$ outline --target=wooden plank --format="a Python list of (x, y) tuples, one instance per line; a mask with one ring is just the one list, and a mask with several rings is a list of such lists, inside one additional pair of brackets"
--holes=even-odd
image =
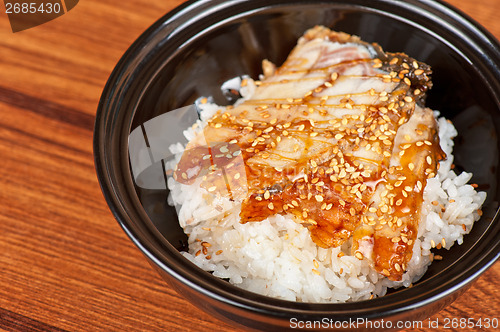
[[(13, 34), (3, 9), (0, 15), (0, 154), (0, 267), (0, 329), (10, 331), (195, 331), (203, 330), (234, 331), (234, 329), (197, 309), (169, 287), (155, 272), (121, 229), (109, 210), (100, 191), (94, 169), (92, 153), (92, 131), (97, 104), (106, 80), (121, 56), (133, 41), (151, 24), (182, 1), (147, 2), (143, 0), (117, 1), (83, 0), (68, 14), (35, 28)], [(443, 322), (445, 318), (484, 318), (497, 316), (500, 300), (496, 291), (500, 286), (500, 263), (496, 263), (457, 301), (432, 317)], [(496, 16), (500, 9), (500, 1), (448, 0), (477, 20), (499, 38), (500, 22)], [(429, 331), (433, 329), (423, 328), (416, 331)]]

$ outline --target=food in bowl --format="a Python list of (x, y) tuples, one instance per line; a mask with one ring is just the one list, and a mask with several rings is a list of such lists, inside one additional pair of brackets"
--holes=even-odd
[(189, 251), (183, 254), (201, 268), (242, 288), (272, 297), (301, 302), (336, 302), (357, 301), (385, 295), (388, 288), (409, 287), (423, 275), (431, 261), (440, 257), (431, 252), (431, 248), (449, 248), (471, 230), (486, 196), (467, 183), (472, 175), (468, 173), (457, 174), (453, 171), (452, 138), (457, 134), (452, 124), (424, 105), (426, 93), (432, 86), (429, 66), (400, 53), (386, 53), (378, 45), (365, 43), (356, 37), (319, 26), (306, 31), (281, 67), (263, 60), (263, 77), (257, 81), (245, 77), (235, 88), (244, 96), (233, 105), (225, 107), (214, 105), (205, 98), (199, 100), (200, 120), (185, 131), (188, 145), (176, 144), (170, 148), (179, 157), (166, 166), (173, 176), (168, 180), (171, 204), (177, 205), (180, 225), (189, 236)]

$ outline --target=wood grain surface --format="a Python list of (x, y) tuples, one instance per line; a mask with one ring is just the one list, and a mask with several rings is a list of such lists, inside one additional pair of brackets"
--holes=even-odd
[[(4, 7), (0, 6), (0, 287), (0, 330), (12, 331), (237, 331), (197, 309), (174, 291), (153, 271), (140, 252), (127, 237), (111, 214), (101, 193), (94, 170), (92, 150), (93, 123), (100, 94), (110, 73), (125, 50), (153, 22), (182, 2), (178, 0), (152, 1), (137, 0), (119, 1), (84, 0), (65, 15), (43, 25), (14, 34), (11, 30)], [(482, 318), (499, 316), (500, 263), (496, 262), (458, 301), (430, 318), (442, 321), (446, 318)], [(494, 35), (500, 39), (500, 0), (448, 0), (478, 21)], [(415, 331), (431, 331), (426, 328)]]

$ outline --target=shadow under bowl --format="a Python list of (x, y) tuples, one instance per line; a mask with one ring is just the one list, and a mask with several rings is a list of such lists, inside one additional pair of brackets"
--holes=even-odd
[[(148, 29), (126, 52), (111, 75), (103, 92), (97, 113), (94, 137), (95, 166), (103, 193), (114, 215), (128, 235), (170, 285), (198, 307), (231, 324), (262, 330), (291, 329), (290, 320), (348, 322), (362, 320), (394, 322), (423, 320), (452, 302), (482, 273), (496, 261), (500, 254), (500, 222), (498, 216), (498, 133), (500, 129), (500, 48), (498, 42), (486, 31), (463, 14), (443, 3), (436, 1), (363, 1), (359, 0), (317, 1), (242, 0), (228, 1), (189, 1), (166, 15)], [(247, 75), (256, 79), (261, 72), (260, 62), (265, 58), (280, 65), (304, 31), (318, 24), (359, 36), (365, 41), (378, 43), (388, 52), (403, 52), (432, 66), (434, 85), (428, 96), (427, 105), (453, 121), (459, 132), (454, 150), (456, 167), (475, 173), (472, 181), (489, 194), (481, 217), (462, 244), (442, 253), (443, 260), (433, 263), (422, 279), (411, 288), (392, 291), (386, 296), (367, 301), (342, 304), (318, 304), (283, 301), (262, 296), (240, 289), (199, 269), (178, 253), (186, 247), (186, 237), (178, 224), (175, 209), (167, 204), (168, 190), (146, 190), (135, 186), (130, 168), (128, 150), (128, 138), (132, 130), (147, 121), (166, 112), (192, 103), (201, 96), (213, 96), (215, 103), (228, 103), (220, 89), (222, 83), (233, 77)], [(366, 324), (358, 324), (358, 329), (369, 328)], [(346, 327), (340, 323), (331, 327)]]

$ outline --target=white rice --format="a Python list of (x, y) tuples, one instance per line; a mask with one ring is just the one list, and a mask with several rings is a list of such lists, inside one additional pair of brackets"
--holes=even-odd
[[(464, 235), (470, 232), (474, 222), (480, 218), (479, 211), (487, 193), (476, 191), (473, 186), (467, 183), (473, 175), (465, 172), (458, 175), (452, 170), (453, 158), (453, 138), (457, 133), (453, 125), (444, 118), (438, 118), (440, 145), (448, 157), (440, 163), (438, 175), (427, 181), (417, 239), (413, 248), (413, 256), (401, 281), (392, 281), (373, 270), (366, 261), (351, 256), (350, 241), (337, 248), (325, 249), (317, 246), (311, 239), (309, 230), (286, 215), (274, 215), (261, 222), (240, 223), (239, 214), (242, 205), (225, 198), (216, 198), (209, 204), (207, 200), (207, 192), (199, 187), (199, 182), (187, 185), (176, 182), (173, 178), (169, 178), (168, 185), (171, 192), (169, 202), (177, 207), (180, 225), (189, 236), (189, 252), (183, 252), (184, 256), (201, 268), (240, 287), (263, 295), (292, 301), (337, 303), (362, 300), (385, 295), (388, 288), (408, 287), (422, 276), (433, 259), (432, 248), (441, 245), (448, 249), (455, 243), (462, 244)], [(208, 119), (221, 107), (211, 104), (205, 104), (197, 128), (203, 127)], [(170, 146), (170, 151), (178, 156), (166, 168), (174, 168), (184, 149), (181, 143)], [(189, 142), (194, 136), (196, 131), (190, 127), (184, 133)], [(252, 84), (248, 84), (241, 92), (243, 96), (252, 94)]]

